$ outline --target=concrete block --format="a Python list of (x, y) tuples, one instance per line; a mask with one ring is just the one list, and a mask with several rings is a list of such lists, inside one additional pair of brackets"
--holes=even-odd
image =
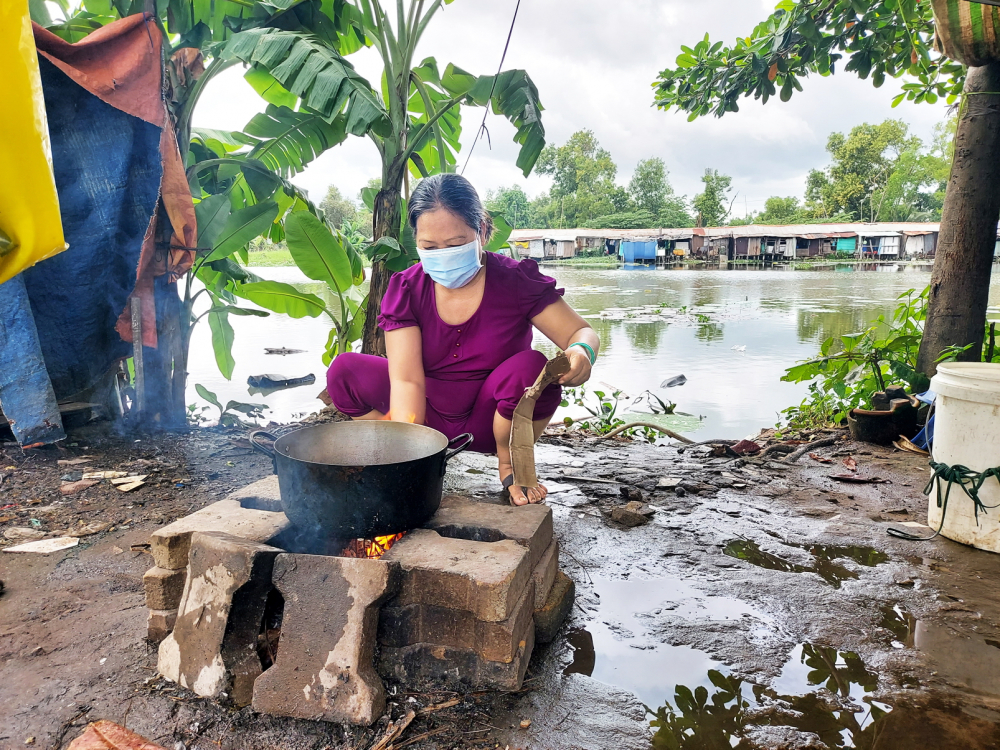
[(515, 659), (528, 632), (532, 628), (535, 597), (534, 584), (530, 582), (509, 618), (501, 622), (488, 622), (476, 619), (472, 612), (441, 607), (415, 604), (402, 607), (383, 607), (379, 619), (379, 642), (383, 647), (402, 648), (421, 643), (431, 643), (455, 649), (473, 650), (481, 660), (509, 663)]
[(279, 484), (277, 475), (271, 474), (264, 478), (233, 492), (226, 496), (225, 500), (236, 500), (243, 508), (269, 511), (282, 512)]
[(205, 697), (219, 697), (226, 692), (237, 705), (248, 705), (252, 698), (253, 682), (261, 673), (261, 664), (256, 648), (267, 597), (272, 588), (271, 578), (274, 559), (282, 550), (227, 535), (194, 532), (190, 540), (188, 576), (174, 629), (159, 646), (158, 669), (164, 677)]
[(382, 647), (378, 663), (378, 671), (383, 677), (400, 682), (410, 689), (443, 689), (465, 691), (488, 689), (492, 690), (515, 691), (520, 689), (529, 663), (535, 640), (533, 627), (529, 629), (513, 660), (507, 663), (482, 660), (474, 650), (450, 648), (443, 646), (422, 643), (400, 648)]
[(512, 506), (477, 502), (458, 496), (445, 496), (438, 511), (424, 527), (436, 531), (443, 536), (482, 542), (513, 541), (528, 549), (530, 566), (535, 567), (553, 539), (552, 511), (550, 507), (540, 504), (516, 507)]
[(547, 600), (559, 569), (559, 549), (557, 540), (553, 539), (534, 569), (532, 575), (535, 591), (535, 601), (534, 608), (541, 608)]
[(169, 610), (154, 610), (150, 609), (148, 613), (147, 620), (147, 640), (154, 644), (159, 644), (172, 632), (178, 613), (177, 609)]
[(527, 548), (509, 539), (491, 544), (444, 537), (431, 530), (419, 529), (410, 532), (395, 544), (381, 559), (400, 564), (404, 574), (400, 593), (392, 606), (423, 604), (469, 611), (478, 619), (490, 622), (500, 622), (510, 617), (529, 582), (531, 574)]
[(266, 714), (367, 726), (375, 722), (385, 711), (385, 689), (373, 665), (380, 604), (394, 594), (399, 587), (400, 571), (398, 564), (375, 560), (291, 554), (281, 554), (275, 561), (272, 581), (285, 600), (280, 642), (275, 664), (257, 679), (253, 692), (253, 710)]
[(186, 568), (175, 570), (157, 567), (153, 567), (146, 572), (143, 577), (143, 582), (146, 595), (146, 606), (151, 610), (177, 610), (181, 600), (187, 576)]
[(174, 570), (187, 567), (192, 533), (205, 532), (226, 534), (252, 542), (267, 542), (291, 524), (283, 513), (242, 508), (238, 500), (224, 499), (163, 527), (151, 534), (151, 549), (156, 567)]
[(536, 640), (540, 643), (549, 643), (553, 641), (559, 629), (571, 610), (575, 599), (575, 583), (561, 571), (557, 572), (556, 578), (545, 604), (534, 612), (534, 619)]

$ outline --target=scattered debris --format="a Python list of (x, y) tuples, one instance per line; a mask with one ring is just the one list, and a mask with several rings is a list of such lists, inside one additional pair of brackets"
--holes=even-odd
[(126, 484), (130, 484), (134, 482), (143, 482), (149, 475), (130, 475), (128, 476), (112, 479), (111, 480), (111, 484), (116, 486)]
[(106, 720), (101, 720), (88, 725), (83, 734), (78, 737), (69, 745), (67, 750), (166, 750), (161, 746), (153, 743), (123, 727)]
[(676, 387), (684, 385), (687, 381), (686, 375), (681, 374), (665, 381), (661, 383), (660, 388), (669, 388)]
[(892, 443), (893, 446), (900, 450), (914, 453), (925, 456), (930, 456), (929, 452), (916, 445), (908, 439), (902, 436), (900, 436), (899, 440)]
[(315, 382), (316, 378), (314, 374), (296, 378), (288, 378), (282, 375), (276, 374), (266, 374), (255, 376), (249, 376), (247, 380), (248, 385), (255, 388), (264, 389), (273, 389), (288, 388), (311, 384)]
[(92, 459), (91, 457), (80, 457), (72, 459), (65, 459), (57, 460), (57, 465), (62, 466), (73, 466), (83, 464), (90, 463)]
[(810, 442), (802, 446), (790, 454), (785, 460), (786, 463), (793, 463), (806, 454), (817, 448), (831, 446), (840, 440), (839, 436), (824, 438)]
[(858, 466), (857, 462), (854, 458), (849, 456), (843, 460), (843, 464), (848, 470), (852, 472), (856, 472)]
[(815, 453), (810, 453), (808, 454), (811, 459), (821, 463), (830, 464), (834, 463), (835, 460), (821, 456)]
[(112, 524), (105, 522), (96, 521), (83, 525), (81, 520), (81, 525), (77, 528), (68, 530), (64, 535), (70, 537), (84, 537), (97, 534), (109, 528)]
[(399, 738), (416, 717), (416, 712), (412, 710), (407, 711), (405, 716), (394, 722), (390, 722), (383, 735), (380, 739), (369, 748), (369, 750), (386, 750), (395, 740)]
[(4, 530), (3, 534), (5, 538), (14, 541), (26, 541), (42, 539), (46, 536), (45, 532), (37, 529), (26, 527), (14, 527)]
[(68, 496), (76, 494), (86, 489), (99, 483), (99, 480), (95, 479), (81, 479), (76, 481), (65, 483), (60, 486), (60, 493), (64, 496)]
[(632, 501), (624, 505), (613, 508), (611, 512), (611, 519), (616, 522), (629, 527), (635, 527), (647, 524), (650, 518), (655, 512), (655, 510), (639, 501)]
[(848, 483), (863, 484), (872, 484), (887, 483), (889, 481), (876, 476), (872, 477), (866, 477), (853, 474), (839, 474), (837, 475), (828, 475), (832, 479)]
[(82, 475), (82, 480), (91, 480), (114, 479), (128, 476), (128, 472), (122, 471), (98, 471), (96, 472), (87, 472)]
[(532, 723), (530, 719), (524, 719), (520, 721), (520, 729), (524, 730), (530, 728), (531, 724)]
[(48, 554), (73, 547), (79, 545), (79, 538), (71, 537), (58, 537), (50, 539), (43, 539), (5, 548), (2, 552), (13, 553), (29, 553)]
[(145, 482), (141, 481), (135, 481), (128, 484), (120, 485), (116, 487), (119, 491), (124, 492), (129, 492), (145, 485)]
[(729, 452), (737, 456), (754, 455), (762, 451), (762, 447), (754, 441), (748, 440), (742, 440), (729, 447)]

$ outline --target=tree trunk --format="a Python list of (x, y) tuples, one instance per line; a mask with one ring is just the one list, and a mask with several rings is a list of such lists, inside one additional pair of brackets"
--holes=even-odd
[[(374, 262), (372, 265), (362, 345), (362, 353), (386, 357), (383, 331), (378, 328), (377, 321), (381, 307), (381, 302), (387, 288), (392, 272), (381, 262)], [(377, 195), (374, 202), (373, 233), (374, 241), (384, 236), (399, 240), (401, 217), (401, 199), (399, 185), (402, 176), (400, 173), (400, 180), (391, 182), (385, 179), (384, 186)]]
[(981, 357), (990, 282), (1000, 209), (1000, 92), (1000, 61), (985, 66), (969, 69), (955, 141), (954, 157), (944, 204), (939, 238), (931, 282), (930, 296), (925, 329), (918, 357), (918, 369), (932, 377), (936, 370), (935, 361), (948, 346), (973, 345), (960, 359), (964, 361), (979, 361)]

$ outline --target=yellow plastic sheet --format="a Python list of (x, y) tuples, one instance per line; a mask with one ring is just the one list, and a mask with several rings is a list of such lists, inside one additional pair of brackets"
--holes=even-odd
[(51, 151), (35, 44), (26, 0), (0, 0), (0, 91), (4, 100), (3, 112), (0, 116), (0, 232), (0, 284), (34, 264), (66, 249), (51, 161)]

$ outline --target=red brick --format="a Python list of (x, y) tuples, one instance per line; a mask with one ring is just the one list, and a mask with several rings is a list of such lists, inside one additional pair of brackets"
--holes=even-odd
[(466, 691), (489, 689), (493, 690), (514, 691), (521, 689), (534, 644), (534, 629), (530, 628), (514, 659), (508, 663), (482, 660), (473, 649), (455, 649), (444, 646), (421, 643), (401, 648), (382, 647), (377, 669), (384, 678), (397, 681), (411, 689), (444, 689)]
[(496, 504), (476, 502), (463, 497), (451, 495), (443, 498), (440, 509), (424, 527), (435, 530), (443, 536), (474, 541), (491, 542), (511, 540), (528, 549), (530, 567), (535, 566), (553, 539), (552, 511), (550, 507), (540, 504), (515, 507), (507, 504)]
[(393, 648), (402, 648), (420, 643), (431, 643), (457, 649), (473, 650), (482, 660), (509, 663), (515, 659), (521, 644), (532, 627), (535, 597), (534, 584), (529, 584), (510, 617), (502, 622), (488, 622), (476, 619), (472, 612), (435, 606), (415, 604), (402, 607), (383, 607), (379, 619), (379, 644)]
[(383, 560), (400, 563), (404, 574), (400, 593), (392, 606), (422, 604), (471, 611), (477, 619), (493, 622), (500, 622), (509, 618), (527, 586), (532, 572), (526, 548), (511, 540), (487, 543), (442, 537), (432, 530), (412, 530), (383, 556)]
[(384, 561), (282, 553), (276, 558), (272, 580), (285, 601), (280, 641), (275, 664), (257, 679), (253, 693), (253, 709), (266, 714), (367, 726), (377, 720), (385, 711), (385, 689), (373, 666), (379, 606), (398, 589), (400, 574), (398, 565)]

